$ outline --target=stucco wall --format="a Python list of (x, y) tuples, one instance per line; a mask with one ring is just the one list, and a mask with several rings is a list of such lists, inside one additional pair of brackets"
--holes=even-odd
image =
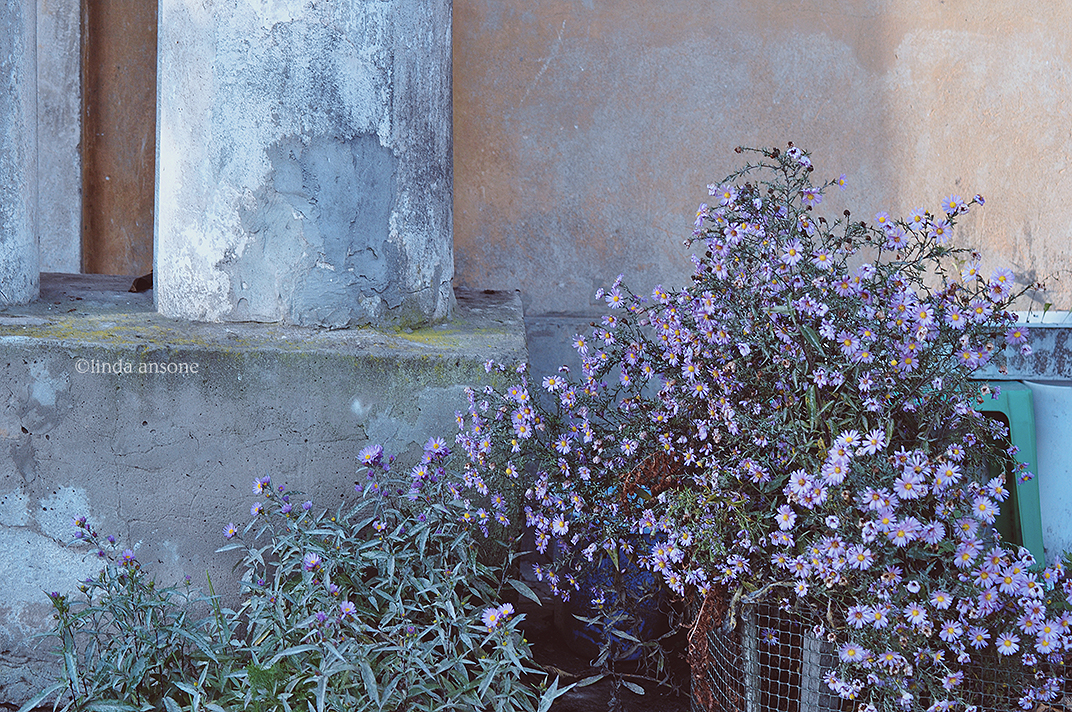
[[(987, 267), (1005, 263), (1027, 279), (1051, 276), (1047, 299), (1057, 308), (1072, 309), (1072, 252), (1068, 235), (1072, 214), (1070, 91), (1072, 87), (1072, 5), (991, 0), (805, 0), (602, 2), (591, 0), (454, 0), (455, 234), (456, 285), (521, 289), (530, 325), (556, 327), (552, 313), (588, 311), (593, 291), (622, 272), (636, 287), (681, 283), (690, 265), (680, 240), (689, 234), (697, 205), (707, 197), (706, 185), (737, 167), (736, 145), (782, 145), (789, 140), (812, 151), (818, 178), (849, 174), (846, 192), (823, 205), (836, 215), (847, 206), (863, 218), (882, 210), (905, 213), (920, 205), (934, 210), (949, 193), (985, 195), (988, 204), (962, 222), (956, 241), (983, 248)], [(529, 343), (534, 359), (540, 359), (541, 345)]]

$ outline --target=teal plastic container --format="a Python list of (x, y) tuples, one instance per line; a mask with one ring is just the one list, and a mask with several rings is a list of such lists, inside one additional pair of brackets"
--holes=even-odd
[(992, 389), (1001, 388), (997, 398), (988, 398), (976, 407), (980, 412), (1000, 418), (1008, 424), (1010, 443), (1020, 448), (1016, 458), (1027, 465), (1028, 470), (1036, 476), (1028, 482), (1020, 482), (1014, 473), (1006, 473), (1011, 496), (1002, 505), (995, 527), (1001, 534), (1004, 541), (1028, 548), (1040, 567), (1045, 561), (1041, 519), (1038, 480), (1042, 473), (1038, 471), (1035, 424), (1032, 391), (1022, 383), (1004, 381), (989, 384)]

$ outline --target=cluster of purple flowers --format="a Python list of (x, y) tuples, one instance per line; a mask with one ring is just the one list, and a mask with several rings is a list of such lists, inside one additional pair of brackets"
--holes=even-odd
[[(465, 487), (474, 487), (492, 472), (516, 477), (520, 462), (536, 473), (526, 493), (525, 517), (540, 552), (555, 551), (554, 564), (539, 567), (561, 596), (577, 588), (577, 570), (604, 552), (632, 555), (680, 595), (780, 595), (783, 607), (823, 611), (828, 623), (822, 633), (840, 640), (841, 668), (828, 679), (832, 690), (857, 700), (895, 697), (908, 707), (919, 701), (893, 692), (930, 669), (928, 700), (956, 700), (966, 666), (988, 656), (1007, 661), (1013, 654), (1042, 681), (1028, 686), (1024, 699), (1047, 700), (1055, 684), (1043, 664), (1057, 662), (1070, 643), (1062, 610), (1072, 603), (1060, 564), (1039, 571), (1028, 553), (1000, 540), (993, 526), (1011, 486), (1002, 475), (986, 475), (986, 467), (1031, 477), (1002, 442), (1007, 429), (974, 409), (984, 396), (970, 375), (1009, 346), (1029, 354), (1028, 333), (1006, 309), (1017, 295), (1012, 273), (1001, 268), (982, 279), (979, 255), (951, 244), (956, 219), (984, 200), (949, 196), (936, 214), (919, 208), (902, 221), (880, 212), (871, 223), (816, 215), (824, 190), (845, 178), (814, 187), (808, 155), (793, 147), (762, 152), (759, 161), (709, 189), (717, 204), (699, 206), (692, 243), (700, 246), (690, 287), (637, 296), (618, 280), (596, 294), (610, 310), (590, 334), (573, 337), (582, 368), (578, 376), (566, 368), (533, 383), (519, 367), (515, 386), (470, 395), (469, 415), (459, 415), (458, 443), (467, 457)], [(633, 551), (640, 534), (652, 537), (653, 545)]]
[(490, 607), (485, 609), (482, 613), (481, 620), (489, 632), (499, 629), (502, 626), (513, 616), (514, 608), (512, 604), (508, 603), (504, 603), (496, 607)]

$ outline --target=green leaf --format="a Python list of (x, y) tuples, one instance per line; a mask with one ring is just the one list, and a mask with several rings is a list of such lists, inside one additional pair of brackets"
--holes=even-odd
[(246, 544), (239, 542), (235, 542), (224, 546), (217, 549), (215, 553), (221, 553), (237, 549), (245, 548)]
[(641, 686), (635, 683), (623, 679), (621, 684), (631, 691), (638, 695), (645, 695), (645, 690)]
[(112, 700), (110, 701), (106, 700), (89, 703), (85, 708), (86, 712), (139, 712), (140, 708), (124, 702)]
[(21, 707), (17, 712), (29, 712), (40, 705), (40, 703), (53, 694), (67, 688), (67, 682), (62, 681), (54, 683), (36, 694)]
[(318, 645), (308, 644), (295, 646), (283, 650), (273, 656), (269, 662), (268, 667), (273, 666), (285, 657), (296, 655), (300, 653), (319, 650)]
[(162, 701), (164, 705), (166, 712), (182, 712), (182, 710), (178, 703), (175, 702), (171, 697), (165, 696)]
[(478, 696), (482, 701), (486, 693), (492, 682), (494, 682), (496, 676), (495, 674), (496, 670), (494, 669), (485, 672), (484, 677), (478, 689)]
[(367, 694), (372, 698), (374, 704), (378, 706), (380, 697), (377, 682), (374, 674), (366, 659), (359, 662), (359, 670), (366, 689)]
[(817, 333), (811, 328), (807, 326), (801, 326), (800, 328), (801, 332), (807, 341), (816, 351), (816, 352), (821, 354), (825, 352), (825, 350), (821, 342)]
[[(180, 690), (190, 695), (194, 711), (200, 706), (201, 691), (195, 686), (183, 681), (175, 681), (174, 684)], [(207, 664), (200, 675), (199, 685), (203, 685), (209, 669)]]
[(417, 539), (417, 548), (422, 558), (424, 557), (429, 536), (430, 530), (428, 527), (423, 527), (419, 533)]
[(381, 694), (380, 710), (381, 709), (390, 702), (391, 698), (394, 693), (395, 689), (404, 679), (404, 675), (400, 673), (397, 675), (386, 685)]
[(563, 688), (558, 688), (558, 676), (552, 682), (551, 686), (544, 692), (540, 699), (538, 707), (538, 712), (549, 712), (554, 700), (565, 694), (575, 687), (576, 683), (567, 686)]
[(819, 414), (817, 396), (817, 390), (814, 385), (810, 385), (806, 391), (806, 398), (810, 422), (810, 428), (813, 432), (817, 427)]
[(317, 712), (324, 712), (325, 706), (327, 685), (329, 676), (326, 674), (322, 674), (319, 679), (316, 692)]
[(77, 664), (75, 655), (73, 635), (69, 630), (64, 630), (64, 656), (66, 672), (68, 682), (73, 689), (79, 689), (81, 685), (78, 673)]
[(542, 602), (536, 593), (528, 586), (520, 580), (510, 579), (508, 582), (517, 592), (530, 600), (542, 606)]

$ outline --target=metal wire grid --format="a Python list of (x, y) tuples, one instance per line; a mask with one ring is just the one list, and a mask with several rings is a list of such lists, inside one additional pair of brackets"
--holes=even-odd
[(840, 712), (841, 700), (831, 694), (822, 679), (823, 672), (830, 669), (834, 662), (831, 645), (810, 635), (810, 625), (804, 625), (799, 615), (785, 613), (768, 605), (741, 605), (737, 624), (733, 631), (723, 632), (718, 624), (708, 631), (707, 657), (698, 670), (694, 665), (693, 676), (702, 675), (706, 678), (706, 700), (693, 699), (693, 712)]
[[(692, 712), (849, 712), (857, 706), (831, 693), (822, 676), (837, 664), (830, 644), (811, 635), (812, 624), (798, 613), (787, 613), (771, 605), (741, 605), (738, 614), (738, 623), (732, 631), (723, 632), (720, 620), (708, 629), (706, 655), (701, 663), (693, 662), (693, 685)], [(1018, 697), (1025, 681), (1022, 666), (994, 659), (979, 665), (965, 666), (964, 690), (980, 712), (1019, 712)], [(1072, 684), (1066, 667), (1058, 671), (1066, 682), (1058, 700), (1039, 708), (1054, 712), (1072, 710)]]
[[(1025, 684), (1025, 672), (1018, 659), (1009, 660), (991, 660), (989, 664), (964, 666), (965, 688), (969, 693), (971, 702), (977, 705), (980, 712), (1020, 712), (1019, 696)], [(1063, 665), (1055, 670), (1045, 666), (1047, 672), (1056, 674), (1063, 679), (1063, 688), (1058, 694), (1058, 698), (1047, 704), (1038, 703), (1032, 708), (1040, 712), (1062, 712), (1072, 709), (1069, 705), (1072, 692), (1072, 683), (1068, 678), (1068, 665)]]

